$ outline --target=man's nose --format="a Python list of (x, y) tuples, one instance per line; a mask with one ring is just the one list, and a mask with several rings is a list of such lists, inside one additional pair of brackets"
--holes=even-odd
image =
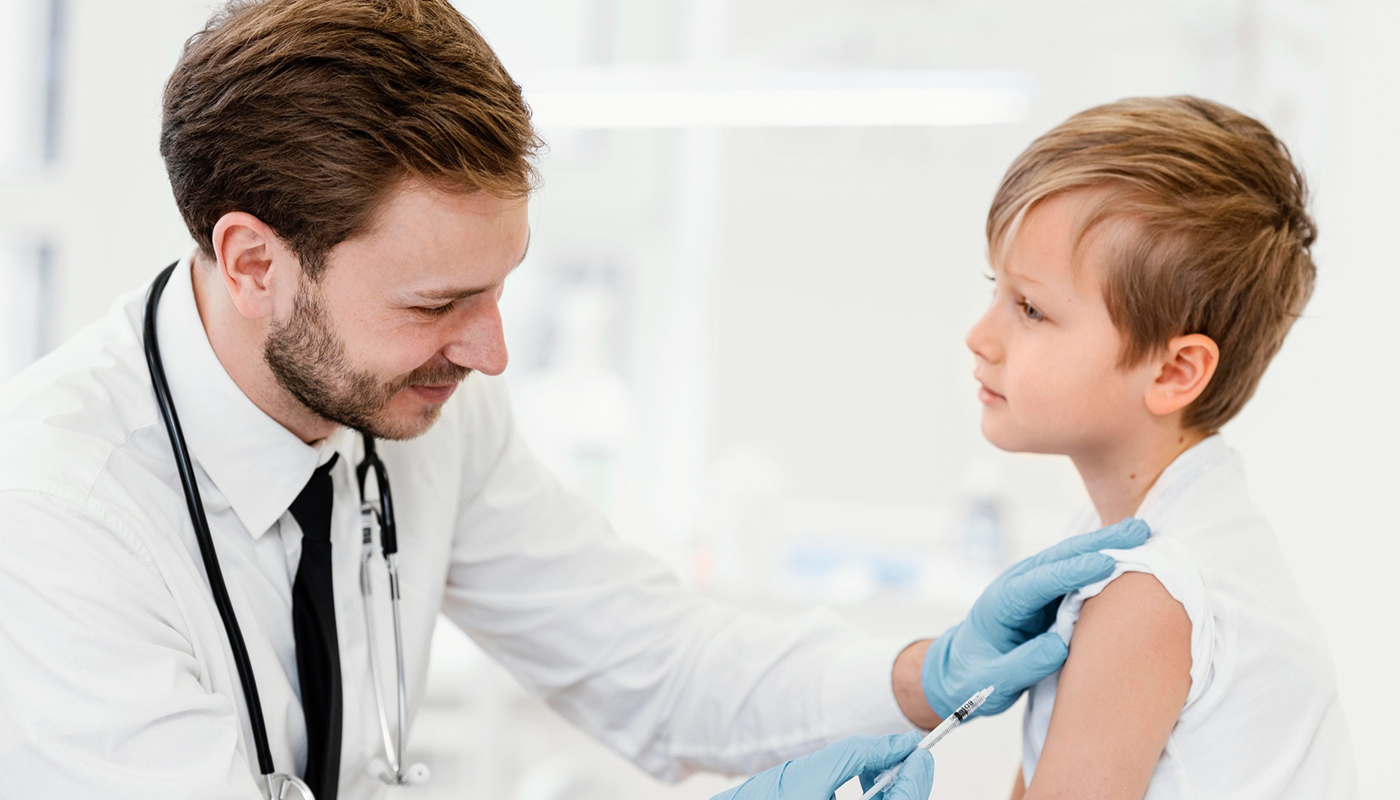
[(509, 360), (504, 338), (503, 325), (497, 301), (491, 298), (485, 299), (465, 314), (461, 323), (453, 329), (451, 339), (443, 349), (443, 355), (451, 362), (488, 375), (500, 375), (505, 369)]

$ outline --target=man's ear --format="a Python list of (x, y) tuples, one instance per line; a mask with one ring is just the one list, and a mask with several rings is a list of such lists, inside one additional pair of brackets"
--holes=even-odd
[(299, 260), (281, 242), (270, 227), (253, 215), (243, 212), (228, 212), (215, 223), (212, 238), (217, 272), (237, 309), (243, 316), (253, 319), (272, 318), (276, 308), (276, 288), (282, 283), (293, 289), (299, 276)]
[(1191, 334), (1172, 338), (1157, 359), (1158, 368), (1155, 377), (1147, 389), (1145, 400), (1148, 410), (1155, 415), (1166, 416), (1187, 407), (1200, 396), (1212, 378), (1219, 362), (1219, 348), (1211, 338), (1201, 334)]

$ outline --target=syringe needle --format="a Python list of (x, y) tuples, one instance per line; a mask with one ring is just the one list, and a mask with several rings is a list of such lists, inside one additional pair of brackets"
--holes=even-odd
[[(990, 686), (975, 694), (921, 740), (915, 750), (929, 750), (953, 729), (959, 725), (993, 694), (995, 687)], [(861, 800), (870, 800), (890, 786), (896, 780), (907, 758), (882, 772), (867, 791), (862, 795)]]

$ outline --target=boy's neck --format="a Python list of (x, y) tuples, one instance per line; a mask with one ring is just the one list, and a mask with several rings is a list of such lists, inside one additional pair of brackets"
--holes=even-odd
[(1164, 470), (1180, 455), (1208, 436), (1205, 432), (1177, 429), (1159, 430), (1140, 437), (1129, 437), (1100, 451), (1071, 456), (1104, 526), (1109, 525), (1133, 515)]

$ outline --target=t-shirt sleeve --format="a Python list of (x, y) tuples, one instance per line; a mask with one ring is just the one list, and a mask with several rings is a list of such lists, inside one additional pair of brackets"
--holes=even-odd
[[(1116, 560), (1115, 570), (1108, 578), (1068, 594), (1062, 601), (1051, 629), (1070, 643), (1085, 601), (1099, 594), (1111, 582), (1127, 572), (1151, 573), (1185, 609), (1191, 624), (1191, 686), (1183, 713), (1199, 701), (1210, 688), (1213, 675), (1212, 664), (1217, 661), (1216, 612), (1198, 570), (1183, 545), (1174, 538), (1155, 537), (1145, 544), (1132, 550), (1102, 550)], [(1028, 692), (1022, 741), (1023, 748), (1022, 769), (1027, 786), (1033, 776), (1047, 736), (1059, 679), (1058, 672), (1047, 677)]]

